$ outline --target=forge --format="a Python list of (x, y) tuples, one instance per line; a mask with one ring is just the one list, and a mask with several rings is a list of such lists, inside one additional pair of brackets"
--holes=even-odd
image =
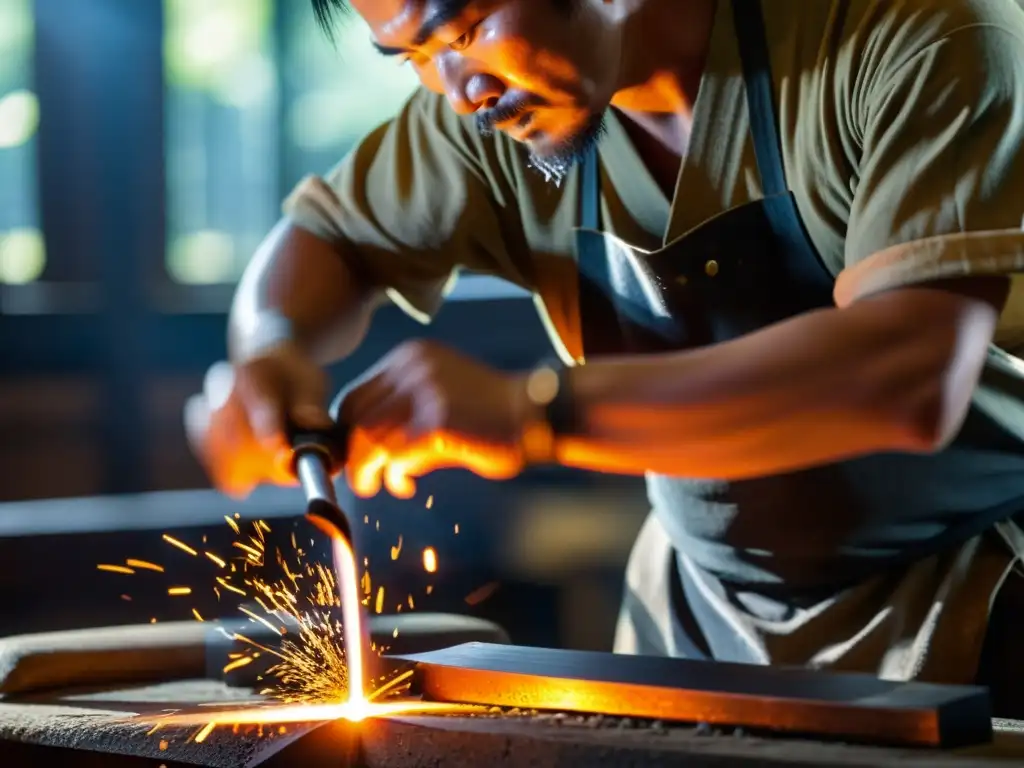
[[(382, 661), (396, 670), (411, 671), (416, 684), (405, 700), (446, 699), (477, 705), (451, 713), (399, 714), (353, 722), (342, 720), (267, 722), (260, 725), (221, 725), (204, 733), (195, 724), (232, 710), (267, 706), (246, 679), (214, 677), (208, 662), (210, 628), (191, 623), (21, 637), (0, 641), (0, 735), (5, 767), (49, 762), (69, 766), (202, 766), (224, 768), (276, 766), (388, 768), (482, 765), (502, 767), (581, 765), (604, 768), (638, 765), (672, 766), (872, 766), (897, 761), (905, 768), (999, 766), (1024, 762), (1024, 731), (1015, 723), (989, 720), (985, 692), (974, 688), (890, 684), (859, 676), (832, 676), (798, 670), (766, 670), (520, 647), (471, 640), (451, 647), (447, 641), (501, 631), (461, 622), (459, 617), (435, 617), (461, 633), (458, 637), (425, 631), (432, 619), (419, 616), (422, 642)], [(189, 724), (166, 723), (154, 731), (152, 720), (170, 712), (199, 719)]]

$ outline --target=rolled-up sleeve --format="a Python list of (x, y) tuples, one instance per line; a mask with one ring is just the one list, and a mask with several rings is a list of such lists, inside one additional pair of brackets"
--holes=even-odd
[[(1012, 3), (967, 3), (987, 11), (970, 23), (945, 22), (949, 29), (915, 50), (907, 51), (894, 47), (881, 64), (865, 74), (855, 113), (862, 151), (847, 234), (844, 270), (836, 281), (835, 298), (839, 307), (881, 290), (967, 275), (1024, 273), (1024, 11)], [(937, 5), (935, 19), (943, 12)]]
[(390, 296), (412, 316), (424, 322), (437, 311), (459, 268), (499, 276), (530, 290), (529, 269), (524, 264), (523, 234), (512, 186), (501, 172), (500, 146), (480, 136), (469, 121), (456, 115), (439, 96), (421, 90), (414, 94), (399, 115), (368, 135), (326, 177), (310, 176), (302, 181), (283, 204), (286, 218), (331, 244), (351, 258), (360, 272), (387, 290)]

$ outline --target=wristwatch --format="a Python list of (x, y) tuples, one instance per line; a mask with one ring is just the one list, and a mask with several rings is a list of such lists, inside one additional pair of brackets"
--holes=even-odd
[(557, 457), (555, 447), (557, 438), (573, 434), (578, 430), (578, 420), (569, 379), (569, 368), (557, 361), (546, 361), (533, 369), (526, 379), (526, 396), (536, 416), (528, 422), (523, 431), (521, 444), (526, 464), (555, 464)]

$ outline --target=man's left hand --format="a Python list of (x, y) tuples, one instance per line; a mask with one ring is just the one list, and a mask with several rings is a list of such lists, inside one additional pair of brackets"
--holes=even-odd
[(346, 471), (350, 485), (357, 496), (374, 496), (382, 486), (399, 498), (410, 498), (416, 493), (415, 479), (440, 468), (464, 468), (490, 479), (508, 479), (520, 473), (524, 464), (521, 442), (523, 431), (532, 415), (524, 378), (500, 372), (434, 342), (416, 341), (400, 345), (342, 393), (334, 406), (338, 419), (352, 427)]

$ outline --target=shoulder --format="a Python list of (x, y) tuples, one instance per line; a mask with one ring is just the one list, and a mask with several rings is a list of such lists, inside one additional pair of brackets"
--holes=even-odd
[[(964, 76), (980, 69), (991, 70), (993, 65), (1003, 68), (1019, 66), (1024, 48), (1024, 0), (852, 0), (842, 27), (845, 52), (860, 74), (896, 73), (912, 66), (923, 56), (942, 53), (962, 66)], [(973, 54), (984, 58), (969, 59)]]

